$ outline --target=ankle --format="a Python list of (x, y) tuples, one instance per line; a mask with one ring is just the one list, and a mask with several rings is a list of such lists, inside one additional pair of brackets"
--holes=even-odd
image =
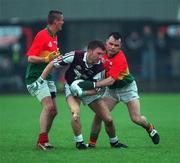
[(109, 139), (110, 143), (112, 144), (118, 142), (118, 140), (119, 140), (117, 136), (110, 138)]
[(90, 137), (89, 141), (89, 145), (92, 146), (96, 147), (94, 146), (96, 146), (97, 138)]
[(76, 136), (74, 136), (74, 139), (76, 143), (81, 142), (83, 142), (83, 137), (81, 133), (80, 135)]
[(39, 135), (38, 142), (43, 143), (45, 143), (49, 141), (48, 138), (48, 134), (46, 133), (40, 133)]
[(146, 130), (149, 134), (154, 128), (155, 127), (151, 124), (149, 124), (146, 129)]

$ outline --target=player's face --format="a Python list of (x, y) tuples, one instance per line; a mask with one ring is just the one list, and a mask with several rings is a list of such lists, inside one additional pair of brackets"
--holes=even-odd
[(105, 51), (100, 48), (95, 48), (97, 49), (91, 50), (90, 49), (88, 53), (91, 55), (89, 55), (89, 59), (90, 63), (95, 63), (99, 62), (103, 54), (105, 54)]
[(118, 53), (121, 47), (121, 39), (116, 40), (113, 36), (110, 36), (106, 41), (106, 49), (109, 57), (111, 57)]
[(59, 16), (54, 22), (54, 23), (56, 26), (57, 31), (60, 31), (61, 30), (64, 23), (64, 19), (63, 15), (59, 15)]

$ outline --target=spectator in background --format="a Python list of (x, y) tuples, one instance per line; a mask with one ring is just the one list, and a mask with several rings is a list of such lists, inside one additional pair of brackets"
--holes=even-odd
[(155, 43), (155, 39), (153, 34), (152, 31), (151, 27), (149, 25), (145, 25), (143, 28), (143, 33), (142, 37), (143, 41), (142, 54), (142, 62), (141, 75), (142, 79), (146, 81), (150, 81), (150, 83), (154, 83), (156, 79), (156, 60)]
[(12, 43), (11, 50), (12, 56), (12, 60), (14, 68), (13, 69), (14, 77), (13, 77), (17, 84), (16, 85), (18, 90), (23, 90), (24, 88), (23, 80), (24, 76), (24, 67), (22, 66), (22, 62), (20, 61), (24, 60), (24, 57), (21, 56), (22, 52), (21, 54), (22, 49), (21, 51), (21, 45), (19, 41), (18, 39), (18, 41), (13, 44)]
[(125, 40), (128, 52), (128, 56), (127, 57), (130, 64), (130, 68), (132, 69), (132, 72), (135, 71), (134, 73), (139, 74), (140, 69), (141, 53), (143, 42), (138, 32), (136, 31), (132, 31), (128, 37), (127, 35), (127, 38)]
[(168, 71), (167, 71), (169, 66), (168, 67), (169, 57), (170, 50), (167, 37), (166, 32), (166, 28), (162, 27), (158, 29), (156, 37), (155, 44), (157, 55), (157, 70), (158, 76), (162, 77), (164, 77), (162, 76), (167, 77), (167, 73), (169, 74), (170, 76), (170, 72), (168, 73)]

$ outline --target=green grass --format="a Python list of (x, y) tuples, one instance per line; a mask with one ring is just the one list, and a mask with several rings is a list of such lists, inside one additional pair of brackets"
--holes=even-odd
[[(70, 121), (70, 115), (64, 96), (59, 96), (57, 97), (59, 113), (55, 120), (49, 136), (51, 141), (56, 147), (56, 149), (51, 151), (40, 151), (35, 148), (36, 141), (39, 129), (38, 122), (39, 124), (39, 115), (41, 111), (41, 106), (34, 97), (20, 95), (12, 96), (0, 96), (0, 163), (50, 163), (48, 162), (57, 163), (72, 163), (111, 163), (109, 162), (115, 163), (119, 162), (124, 163), (172, 163), (180, 163), (180, 94), (141, 94), (141, 111), (149, 120), (149, 121), (154, 123), (161, 136), (161, 141), (159, 145), (153, 145), (146, 132), (141, 128), (131, 122), (125, 104), (120, 104), (114, 109), (112, 113), (115, 123), (117, 131), (117, 134), (122, 142), (129, 145), (129, 149), (111, 149), (108, 142), (108, 138), (103, 128), (100, 135), (96, 149), (82, 151), (78, 151), (75, 147)], [(93, 113), (89, 108), (82, 106), (81, 113), (81, 118), (83, 129), (84, 140), (87, 142), (89, 135)]]

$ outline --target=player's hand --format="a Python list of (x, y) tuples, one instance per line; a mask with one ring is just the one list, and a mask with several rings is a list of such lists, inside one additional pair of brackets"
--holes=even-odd
[(82, 97), (86, 96), (85, 95), (85, 92), (81, 89), (77, 89), (77, 90), (73, 92), (73, 96)]
[(60, 52), (59, 49), (56, 51), (54, 51), (48, 54), (45, 58), (45, 62), (47, 63), (51, 61), (59, 56), (60, 56)]
[(81, 89), (78, 85), (74, 86), (76, 85), (71, 85), (70, 88), (71, 92), (73, 96), (82, 97), (85, 95), (85, 91), (84, 93), (83, 89)]
[(96, 93), (98, 93), (102, 91), (102, 88), (97, 88), (95, 89)]
[(92, 82), (92, 81), (87, 80), (85, 81), (79, 82), (78, 85), (81, 89), (86, 90), (91, 90), (95, 88), (96, 88), (96, 82)]

